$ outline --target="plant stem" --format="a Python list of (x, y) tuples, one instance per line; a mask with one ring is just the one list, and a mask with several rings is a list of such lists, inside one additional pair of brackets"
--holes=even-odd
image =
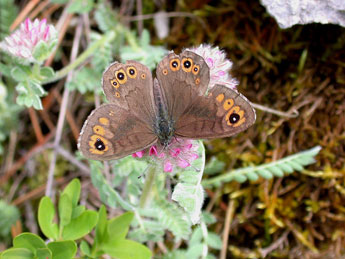
[(102, 46), (108, 42), (112, 41), (115, 38), (116, 34), (114, 31), (110, 31), (110, 32), (101, 37), (100, 39), (89, 46), (76, 60), (57, 72), (54, 77), (42, 81), (42, 84), (45, 84), (57, 81), (62, 78), (64, 77), (71, 71), (77, 67), (81, 64), (89, 57), (93, 54)]
[(155, 180), (156, 173), (157, 167), (154, 165), (150, 164), (148, 170), (141, 198), (140, 199), (140, 208), (145, 208), (152, 195), (151, 196)]

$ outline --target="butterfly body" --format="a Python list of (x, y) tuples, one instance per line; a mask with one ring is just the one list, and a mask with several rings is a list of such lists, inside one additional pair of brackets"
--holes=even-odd
[(101, 106), (91, 113), (84, 125), (80, 136), (78, 145), (83, 154), (88, 158), (99, 160), (108, 160), (120, 158), (141, 150), (158, 143), (163, 147), (168, 147), (175, 137), (190, 139), (227, 137), (238, 133), (246, 129), (255, 122), (255, 112), (246, 98), (237, 92), (222, 85), (216, 85), (209, 89), (210, 71), (208, 66), (202, 57), (190, 51), (184, 51), (179, 55), (170, 52), (158, 65), (156, 72), (157, 78), (153, 80), (151, 72), (146, 66), (134, 61), (129, 61), (125, 64), (113, 63), (103, 74), (103, 89), (109, 103)]

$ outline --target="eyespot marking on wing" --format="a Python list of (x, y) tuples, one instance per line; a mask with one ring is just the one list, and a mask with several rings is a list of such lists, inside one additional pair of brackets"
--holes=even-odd
[(111, 79), (110, 81), (111, 85), (117, 89), (117, 87), (118, 89), (120, 85), (119, 84), (116, 79)]
[(109, 149), (108, 142), (106, 139), (101, 136), (97, 135), (92, 135), (90, 138), (89, 144), (90, 148), (89, 151), (93, 154), (97, 154), (101, 155), (103, 154)]
[(181, 64), (182, 62), (182, 67), (183, 71), (187, 72), (191, 72), (192, 70), (193, 64), (193, 60), (190, 58), (183, 58)]
[(227, 113), (225, 118), (228, 126), (237, 127), (243, 124), (246, 120), (246, 119), (244, 116), (245, 112), (238, 106), (234, 106), (234, 107), (230, 109), (228, 113)]
[(192, 72), (195, 76), (196, 75), (199, 73), (200, 67), (200, 66), (195, 64), (193, 67)]
[(117, 98), (120, 98), (120, 93), (118, 92), (116, 92), (115, 95)]
[[(171, 70), (174, 71), (174, 72), (179, 70), (180, 68), (180, 60), (177, 58), (173, 58), (175, 59), (170, 60), (169, 65)], [(163, 69), (163, 73), (164, 75), (164, 71)]]
[(200, 83), (200, 78), (196, 78), (195, 83), (197, 85), (201, 84)]
[(146, 79), (146, 74), (144, 73), (142, 73), (141, 76), (142, 79)]
[(128, 76), (133, 79), (134, 77), (135, 79), (137, 75), (137, 71), (135, 67), (131, 66), (129, 68), (128, 66), (126, 70), (128, 75)]
[(115, 72), (115, 76), (118, 81), (119, 84), (125, 84), (127, 81), (127, 76), (124, 70), (122, 69), (119, 70)]

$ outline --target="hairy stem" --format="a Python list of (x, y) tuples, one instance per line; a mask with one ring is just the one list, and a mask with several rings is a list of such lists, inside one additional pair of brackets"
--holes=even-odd
[(151, 164), (149, 166), (143, 190), (142, 195), (140, 199), (140, 206), (141, 208), (145, 208), (145, 207), (149, 201), (152, 196), (152, 192), (155, 180), (156, 172), (157, 168), (156, 166)]
[(92, 55), (102, 46), (108, 42), (112, 41), (115, 38), (116, 34), (114, 31), (110, 31), (110, 32), (101, 37), (100, 39), (92, 44), (77, 58), (71, 63), (67, 66), (57, 72), (56, 73), (52, 78), (48, 78), (41, 83), (45, 84), (57, 81), (65, 76), (74, 69), (78, 67), (80, 65), (88, 58)]

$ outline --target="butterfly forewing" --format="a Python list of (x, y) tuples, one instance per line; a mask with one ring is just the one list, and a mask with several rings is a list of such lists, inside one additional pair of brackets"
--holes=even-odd
[(179, 118), (176, 124), (175, 135), (181, 137), (195, 139), (203, 139), (218, 138), (231, 136), (245, 130), (255, 122), (255, 111), (245, 97), (239, 93), (223, 85), (215, 85), (209, 92), (208, 97), (200, 96), (194, 100), (194, 101)]
[(159, 84), (163, 92), (165, 98), (167, 110), (171, 120), (176, 121), (186, 109), (194, 100), (196, 98), (205, 94), (209, 81), (209, 69), (204, 59), (200, 56), (190, 51), (185, 51), (178, 55), (171, 53), (168, 55), (158, 64), (156, 73)]
[(154, 144), (157, 140), (156, 136), (148, 125), (137, 118), (133, 113), (114, 104), (105, 104), (93, 111), (85, 123), (83, 127), (79, 141), (79, 146), (84, 156), (91, 159), (104, 160), (108, 160), (117, 159), (131, 154)]
[(152, 86), (153, 82), (151, 72), (148, 67), (135, 61), (127, 61), (126, 64), (116, 62), (110, 65), (103, 74), (103, 89), (108, 101), (126, 109), (131, 111), (132, 114), (136, 115), (138, 119), (151, 125), (154, 121), (155, 115), (155, 110), (153, 104), (153, 90)]

